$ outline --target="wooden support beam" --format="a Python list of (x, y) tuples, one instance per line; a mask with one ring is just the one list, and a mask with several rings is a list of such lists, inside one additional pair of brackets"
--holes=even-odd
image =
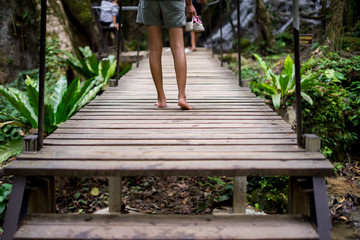
[(28, 214), (53, 213), (57, 212), (56, 211), (55, 188), (55, 184), (54, 177), (45, 177), (41, 178), (37, 178), (32, 180), (31, 182), (31, 186), (30, 186), (33, 190), (30, 198), (29, 205)]
[(109, 87), (117, 87), (118, 85), (118, 81), (115, 79), (110, 79), (109, 82)]
[(122, 177), (114, 176), (116, 177), (109, 177), (109, 212), (114, 213), (121, 213), (122, 199)]
[(309, 196), (307, 193), (307, 187), (309, 183), (311, 189), (311, 182), (308, 182), (309, 178), (304, 178), (290, 177), (289, 180), (288, 210), (289, 214), (299, 214), (307, 216), (311, 215), (310, 214)]
[(236, 176), (238, 177), (234, 177), (234, 181), (233, 198), (233, 212), (236, 213), (246, 213), (246, 195), (247, 181), (247, 177), (245, 176)]
[(38, 147), (38, 135), (27, 135), (29, 136), (25, 136), (22, 140), (22, 150), (23, 152), (32, 151), (37, 151)]
[(314, 134), (304, 134), (305, 148), (307, 152), (320, 152), (321, 146), (321, 138)]

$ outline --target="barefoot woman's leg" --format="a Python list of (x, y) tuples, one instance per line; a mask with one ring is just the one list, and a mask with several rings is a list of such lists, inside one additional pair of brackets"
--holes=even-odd
[(178, 104), (181, 108), (185, 110), (188, 110), (193, 109), (188, 104), (186, 101), (186, 93), (185, 95), (187, 69), (185, 52), (184, 47), (183, 30), (180, 26), (179, 28), (169, 28), (169, 30), (170, 44), (174, 60), (175, 70), (177, 80), (178, 88)]
[(148, 39), (149, 43), (149, 59), (151, 72), (153, 79), (157, 92), (157, 96), (158, 102), (154, 104), (159, 108), (163, 108), (166, 107), (166, 99), (163, 87), (163, 83), (162, 66), (161, 62), (162, 50), (162, 38), (161, 27), (159, 26), (147, 26)]

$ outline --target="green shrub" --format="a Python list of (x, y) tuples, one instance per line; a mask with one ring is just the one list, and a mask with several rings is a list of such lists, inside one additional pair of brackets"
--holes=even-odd
[[(254, 54), (259, 64), (264, 71), (265, 75), (263, 79), (259, 81), (252, 82), (251, 86), (253, 91), (266, 97), (272, 100), (272, 103), (275, 108), (278, 108), (282, 105), (287, 105), (286, 101), (288, 101), (295, 93), (295, 67), (292, 59), (288, 55), (284, 62), (282, 74), (276, 74), (262, 58), (258, 54)], [(315, 88), (319, 83), (312, 74), (305, 74), (305, 72), (311, 59), (301, 68), (302, 77), (301, 82), (301, 95), (303, 99), (312, 105), (312, 98), (305, 92)]]
[[(79, 78), (75, 79), (68, 87), (66, 77), (61, 77), (55, 84), (51, 95), (46, 95), (44, 101), (44, 130), (47, 134), (51, 134), (60, 124), (64, 122), (94, 98), (104, 84), (104, 79), (100, 76), (83, 82), (81, 82)], [(0, 85), (0, 92), (26, 120), (25, 122), (19, 122), (16, 124), (31, 125), (26, 128), (38, 128), (38, 105), (39, 91), (38, 82), (28, 77), (26, 81), (26, 92), (24, 92), (12, 87), (6, 88)]]
[(0, 220), (3, 221), (5, 216), (6, 209), (10, 194), (11, 193), (12, 185), (7, 183), (3, 183), (0, 187)]
[(247, 199), (249, 203), (257, 208), (257, 210), (262, 211), (269, 213), (283, 213), (287, 210), (288, 190), (288, 177), (248, 177), (247, 194)]

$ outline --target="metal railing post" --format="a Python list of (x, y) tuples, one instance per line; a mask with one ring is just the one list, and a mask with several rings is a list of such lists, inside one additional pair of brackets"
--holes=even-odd
[(223, 22), (222, 18), (223, 20), (222, 7), (222, 0), (220, 0), (219, 4), (220, 12), (220, 55), (221, 67), (223, 67), (223, 50), (222, 41), (223, 43), (222, 36), (222, 32)]
[(299, 12), (299, 1), (297, 0), (293, 0), (293, 19), (294, 41), (295, 63), (295, 74), (296, 96), (296, 109), (297, 125), (296, 130), (297, 128), (297, 145), (302, 147), (303, 146), (302, 139), (302, 119), (301, 98), (301, 85), (300, 64), (300, 55), (299, 34), (300, 27)]
[(241, 32), (240, 15), (240, 0), (237, 0), (237, 22), (238, 20), (237, 28), (238, 46), (238, 70), (239, 86), (242, 86), (242, 77), (241, 58)]
[(45, 77), (45, 70), (46, 72), (45, 66), (46, 44), (46, 20), (47, 4), (47, 0), (42, 0), (41, 3), (41, 26), (40, 47), (40, 57), (39, 78), (39, 93), (38, 114), (38, 150), (39, 150), (43, 147), (44, 129), (44, 99)]
[(122, 0), (120, 0), (119, 3), (119, 21), (117, 31), (117, 48), (116, 46), (117, 53), (116, 58), (117, 56), (116, 74), (116, 86), (118, 85), (119, 75), (119, 71), (120, 55), (120, 51), (121, 43), (120, 45), (121, 39), (121, 34), (122, 16)]

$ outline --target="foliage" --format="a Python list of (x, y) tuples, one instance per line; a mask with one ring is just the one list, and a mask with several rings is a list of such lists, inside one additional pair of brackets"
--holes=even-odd
[[(287, 100), (295, 93), (295, 67), (292, 59), (288, 55), (284, 62), (282, 74), (278, 75), (273, 72), (265, 61), (258, 55), (254, 54), (259, 64), (265, 73), (265, 78), (259, 82), (253, 82), (252, 85), (253, 91), (263, 94), (264, 96), (272, 99), (272, 102), (275, 108), (279, 108), (281, 105), (285, 105)], [(306, 70), (311, 59), (302, 67), (301, 72), (302, 76), (301, 83), (301, 97), (311, 104), (313, 105), (312, 98), (304, 92), (315, 87), (318, 83), (312, 74), (304, 74)]]
[(16, 122), (21, 122), (26, 121), (25, 119), (21, 119), (21, 116), (15, 108), (13, 108), (11, 104), (2, 96), (0, 98), (0, 109), (2, 109), (0, 112), (0, 145), (2, 144), (18, 138), (21, 137), (21, 132), (25, 130), (23, 125), (20, 126), (16, 125)]
[(108, 58), (103, 59), (100, 61), (98, 61), (96, 56), (91, 50), (87, 45), (85, 48), (79, 48), (82, 55), (75, 58), (71, 53), (64, 51), (63, 52), (68, 58), (62, 60), (71, 67), (77, 72), (87, 79), (90, 79), (96, 77), (101, 76), (104, 80), (105, 85), (107, 85), (109, 80), (114, 76), (116, 68), (117, 61), (114, 55), (109, 55)]
[[(99, 77), (90, 79), (81, 83), (79, 78), (75, 79), (68, 87), (66, 77), (61, 77), (55, 84), (51, 95), (46, 95), (44, 101), (44, 129), (47, 134), (49, 134), (56, 130), (57, 127), (68, 119), (80, 109), (93, 99), (100, 90), (104, 83), (104, 81), (100, 75)], [(18, 122), (18, 124), (25, 124), (29, 123), (32, 128), (38, 128), (38, 103), (39, 89), (38, 82), (27, 76), (26, 85), (26, 92), (24, 92), (12, 87), (6, 88), (0, 85), (0, 92), (19, 112), (28, 122)]]
[(316, 91), (311, 92), (314, 101), (314, 105), (304, 104), (303, 109), (303, 117), (304, 131), (316, 134), (322, 139), (322, 151), (325, 156), (335, 161), (343, 161), (346, 153), (352, 152), (358, 142), (358, 134), (360, 131), (359, 121), (360, 111), (360, 83), (359, 70), (360, 66), (359, 62), (360, 58), (357, 56), (350, 58), (345, 58), (341, 57), (336, 53), (328, 52), (326, 46), (317, 50), (318, 54), (310, 66), (313, 73), (320, 82), (326, 84), (326, 87), (319, 87), (320, 93)]
[(22, 150), (22, 140), (21, 138), (17, 138), (3, 145), (0, 145), (0, 164), (9, 159), (11, 157), (20, 154)]
[[(46, 71), (45, 75), (46, 89), (48, 89), (56, 83), (56, 79), (58, 79), (63, 75), (66, 70), (66, 64), (63, 62), (61, 57), (62, 53), (60, 49), (60, 40), (57, 38), (46, 38), (46, 46), (45, 65)], [(21, 89), (26, 86), (24, 86), (24, 81), (26, 78), (26, 76), (30, 76), (30, 78), (35, 79), (39, 79), (39, 68), (35, 69), (27, 70), (19, 72), (18, 76), (14, 82), (17, 83), (15, 87)]]
[[(129, 42), (125, 42), (125, 47), (127, 51), (137, 51), (138, 46), (138, 42), (139, 38), (138, 40), (133, 40)], [(140, 41), (139, 45), (139, 49), (140, 51), (147, 50), (147, 41)]]
[(264, 211), (270, 213), (282, 213), (287, 210), (288, 188), (288, 177), (254, 177), (252, 178), (248, 178), (247, 193), (247, 197), (249, 204), (254, 206), (260, 211)]
[(201, 187), (208, 186), (208, 190), (209, 194), (208, 194), (206, 199), (205, 202), (198, 202), (197, 204), (197, 208), (196, 212), (199, 213), (205, 211), (213, 202), (218, 203), (222, 203), (227, 201), (231, 199), (233, 194), (233, 185), (232, 183), (228, 183), (224, 181), (219, 177), (211, 177), (209, 176), (205, 182), (198, 181), (198, 183)]
[(7, 183), (3, 183), (0, 187), (0, 220), (3, 221), (5, 216), (5, 212), (11, 191), (12, 187), (12, 185)]

